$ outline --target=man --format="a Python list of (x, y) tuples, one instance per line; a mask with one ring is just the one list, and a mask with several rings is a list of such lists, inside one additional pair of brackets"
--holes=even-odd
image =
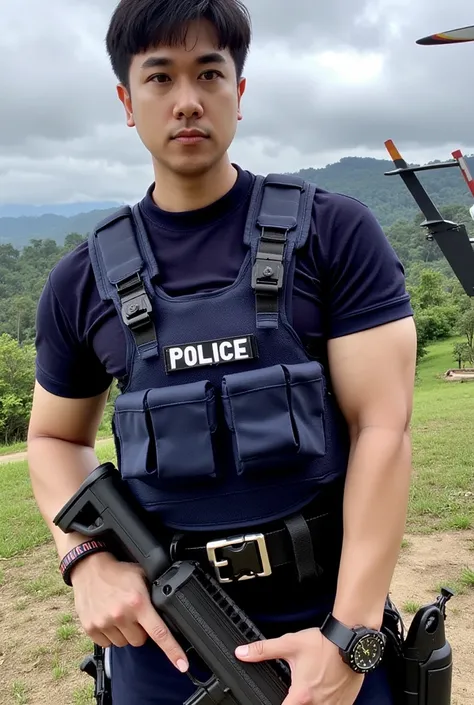
[[(353, 199), (303, 185), (275, 186), (269, 208), (290, 209), (295, 198), (308, 199), (308, 227), (297, 243), (293, 225), (304, 217), (280, 219), (266, 241), (252, 219), (259, 206), (256, 176), (229, 162), (227, 151), (234, 137), (246, 83), (243, 72), (251, 35), (247, 11), (237, 0), (121, 0), (112, 19), (106, 40), (128, 126), (135, 128), (153, 160), (154, 182), (134, 213), (135, 234), (148, 267), (137, 280), (126, 237), (113, 249), (121, 218), (101, 227), (88, 245), (80, 245), (52, 270), (39, 304), (37, 331), (37, 379), (29, 435), (30, 472), (37, 503), (52, 533), (61, 559), (86, 539), (78, 534), (63, 535), (51, 520), (98, 463), (93, 445), (113, 378), (121, 385), (114, 421), (119, 471), (169, 540), (176, 556), (196, 556), (214, 573), (202, 547), (214, 539), (261, 531), (270, 551), (271, 575), (237, 582), (245, 566), (224, 585), (269, 638), (236, 655), (245, 662), (282, 657), (292, 666), (292, 685), (284, 705), (389, 705), (392, 701), (377, 639), (404, 529), (411, 465), (409, 428), (417, 341), (401, 265), (368, 208)], [(69, 575), (81, 624), (96, 643), (110, 648), (113, 705), (183, 704), (195, 689), (185, 674), (190, 662), (152, 607), (142, 572), (136, 565), (120, 563), (106, 550), (73, 561)], [(119, 280), (127, 266), (135, 277), (140, 303), (126, 304)], [(274, 265), (278, 266), (283, 232), (288, 239), (283, 281), (275, 296)], [(338, 644), (358, 626), (365, 635), (357, 654)], [(290, 559), (278, 561), (270, 549), (270, 528), (282, 541), (277, 550), (295, 550)], [(132, 325), (137, 310), (148, 321), (146, 330)], [(146, 294), (154, 314), (142, 306)]]

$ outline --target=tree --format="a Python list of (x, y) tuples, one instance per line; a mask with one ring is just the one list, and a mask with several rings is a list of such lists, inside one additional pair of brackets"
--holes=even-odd
[(453, 347), (453, 356), (458, 364), (458, 368), (461, 369), (466, 362), (473, 363), (473, 357), (474, 357), (472, 348), (466, 343), (456, 343)]
[(68, 252), (71, 251), (86, 240), (86, 236), (74, 232), (68, 234), (65, 239), (64, 244), (64, 251)]
[(420, 310), (425, 310), (446, 305), (449, 301), (449, 295), (446, 289), (447, 282), (446, 278), (441, 273), (430, 268), (425, 268), (420, 271), (419, 284), (411, 289), (411, 293), (413, 305)]
[(0, 338), (0, 443), (9, 444), (26, 438), (29, 419), (31, 411), (35, 373), (35, 350), (33, 345), (26, 345), (20, 346), (15, 339), (4, 333)]
[(474, 302), (471, 301), (471, 307), (462, 314), (459, 319), (459, 330), (460, 334), (466, 336), (467, 343), (471, 350), (473, 350), (474, 330)]

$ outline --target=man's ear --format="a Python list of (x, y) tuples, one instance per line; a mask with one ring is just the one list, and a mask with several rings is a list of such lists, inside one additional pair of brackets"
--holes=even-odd
[(126, 115), (126, 122), (129, 127), (135, 127), (135, 124), (133, 116), (133, 112), (132, 103), (129, 91), (124, 85), (120, 83), (117, 87), (117, 92), (119, 99), (122, 103), (124, 107)]
[(239, 82), (238, 89), (238, 120), (242, 120), (243, 116), (241, 110), (241, 100), (246, 88), (246, 78), (241, 78)]

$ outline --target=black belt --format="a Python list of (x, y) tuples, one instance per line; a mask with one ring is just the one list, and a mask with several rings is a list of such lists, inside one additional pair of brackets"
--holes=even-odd
[(340, 515), (327, 513), (307, 518), (300, 514), (282, 520), (283, 526), (267, 532), (254, 531), (239, 535), (202, 542), (201, 545), (184, 545), (190, 540), (184, 535), (176, 536), (171, 547), (171, 556), (173, 560), (179, 559), (196, 561), (203, 565), (209, 564), (214, 568), (217, 580), (221, 583), (230, 583), (270, 576), (279, 568), (295, 565), (299, 583), (309, 578), (319, 578), (324, 570), (324, 556), (330, 545), (337, 553), (338, 543), (327, 531), (341, 522)]

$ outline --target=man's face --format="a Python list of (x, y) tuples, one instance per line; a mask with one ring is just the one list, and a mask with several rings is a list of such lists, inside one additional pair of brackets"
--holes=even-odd
[(198, 175), (207, 171), (221, 160), (226, 153), (235, 135), (237, 122), (241, 118), (240, 101), (245, 88), (245, 79), (237, 82), (235, 65), (229, 51), (216, 49), (217, 39), (213, 26), (207, 22), (189, 24), (185, 45), (173, 47), (161, 46), (134, 57), (130, 70), (130, 93), (122, 86), (118, 86), (118, 94), (126, 109), (128, 126), (136, 128), (140, 138), (159, 166), (180, 175)]

